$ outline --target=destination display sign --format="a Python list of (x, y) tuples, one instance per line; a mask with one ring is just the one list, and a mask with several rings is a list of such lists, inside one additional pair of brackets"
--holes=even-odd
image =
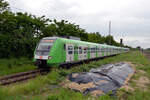
[(45, 39), (40, 42), (46, 42), (53, 43), (54, 41), (55, 40)]

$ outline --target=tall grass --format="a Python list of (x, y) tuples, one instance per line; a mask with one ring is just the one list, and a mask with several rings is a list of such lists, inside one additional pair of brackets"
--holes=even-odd
[(15, 59), (17, 58), (12, 58), (10, 59), (0, 59), (0, 76), (5, 75), (11, 74), (15, 73), (22, 72), (34, 69), (35, 68), (36, 68), (33, 64), (32, 60), (25, 58)]
[[(132, 62), (135, 66), (137, 70), (139, 69), (145, 71), (147, 76), (150, 77), (150, 63), (148, 59), (142, 55), (142, 53), (138, 51), (134, 51), (129, 53), (117, 55), (118, 56), (107, 58), (102, 60), (90, 62), (89, 64), (84, 64), (73, 67), (67, 70), (68, 69), (60, 69), (54, 68), (49, 74), (44, 76), (40, 76), (32, 80), (30, 80), (27, 82), (19, 84), (7, 86), (8, 87), (0, 87), (0, 100), (3, 96), (3, 98), (8, 99), (12, 97), (13, 98), (20, 100), (24, 99), (33, 100), (121, 100), (149, 100), (150, 97), (149, 92), (150, 94), (150, 89), (147, 90), (149, 91), (145, 91), (139, 90), (135, 83), (131, 81), (130, 85), (131, 85), (136, 88), (134, 92), (129, 92), (121, 90), (118, 91), (119, 95), (116, 96), (118, 97), (114, 97), (107, 95), (106, 95), (96, 98), (89, 95), (84, 96), (84, 95), (78, 92), (75, 92), (68, 89), (65, 89), (58, 85), (65, 79), (67, 75), (73, 72), (81, 72), (90, 70), (91, 68), (95, 68), (100, 66), (104, 64), (113, 63), (119, 62), (126, 61)], [(133, 79), (136, 79), (142, 75), (143, 74), (136, 73), (136, 75), (134, 75)], [(149, 89), (150, 87), (150, 86), (148, 87)]]

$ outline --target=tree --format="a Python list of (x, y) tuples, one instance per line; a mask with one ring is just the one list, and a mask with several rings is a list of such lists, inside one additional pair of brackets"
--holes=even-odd
[(9, 6), (8, 2), (4, 1), (5, 0), (0, 0), (0, 14), (2, 14), (4, 12), (9, 10)]
[(34, 50), (37, 43), (42, 37), (59, 36), (73, 36), (81, 38), (82, 41), (86, 41), (103, 44), (104, 43), (117, 46), (124, 46), (122, 45), (121, 45), (114, 40), (113, 36), (101, 36), (99, 32), (88, 33), (85, 29), (80, 28), (80, 26), (75, 24), (76, 23), (71, 23), (65, 20), (57, 21), (56, 19), (52, 20), (49, 19), (44, 16), (38, 17), (35, 16), (27, 13), (18, 12), (16, 13), (11, 12), (9, 8), (9, 4), (6, 1), (2, 0), (0, 2), (0, 53), (0, 57), (21, 57), (23, 56), (28, 57), (32, 57), (33, 55)]

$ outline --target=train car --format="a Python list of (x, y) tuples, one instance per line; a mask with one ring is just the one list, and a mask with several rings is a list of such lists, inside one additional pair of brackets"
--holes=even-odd
[(53, 66), (53, 65), (57, 66), (65, 64), (69, 64), (83, 61), (100, 58), (103, 57), (110, 56), (125, 52), (127, 51), (127, 48), (124, 48), (124, 49), (120, 47), (113, 46), (102, 44), (100, 44), (88, 42), (77, 40), (68, 39), (64, 38), (56, 37), (46, 37), (42, 39), (41, 39), (36, 48), (34, 54), (34, 60), (35, 64), (39, 67), (49, 66)]

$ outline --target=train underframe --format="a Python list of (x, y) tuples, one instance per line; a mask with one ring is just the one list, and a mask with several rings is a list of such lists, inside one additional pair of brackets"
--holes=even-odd
[[(66, 62), (58, 64), (60, 65), (56, 64), (61, 68), (70, 68), (70, 66), (71, 66), (79, 64), (88, 63), (90, 61), (94, 61), (108, 57), (111, 57), (116, 55), (118, 54), (115, 54), (113, 55), (100, 57), (89, 59), (82, 60), (78, 61)], [(46, 68), (51, 67), (47, 64), (47, 60), (45, 60), (37, 59), (35, 63), (36, 66), (38, 66), (38, 68)]]

